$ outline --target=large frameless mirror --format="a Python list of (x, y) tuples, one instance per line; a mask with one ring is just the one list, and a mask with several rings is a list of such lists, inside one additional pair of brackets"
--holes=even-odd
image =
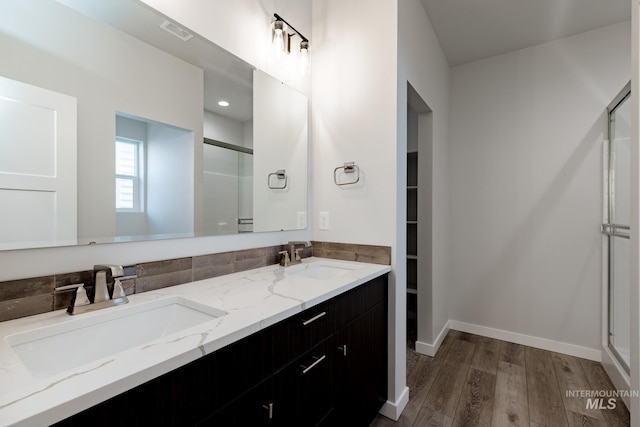
[(306, 229), (308, 104), (307, 98), (137, 0), (1, 0), (0, 5), (0, 48), (4, 54), (0, 66), (0, 151), (0, 249), (12, 249), (250, 232)]

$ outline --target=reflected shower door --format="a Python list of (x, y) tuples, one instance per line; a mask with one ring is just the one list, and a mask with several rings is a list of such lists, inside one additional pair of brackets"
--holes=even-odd
[(602, 229), (608, 240), (608, 346), (625, 370), (629, 373), (630, 351), (630, 258), (629, 226), (630, 220), (630, 169), (631, 105), (629, 101), (630, 91), (627, 87), (608, 108), (609, 122), (609, 134), (608, 161), (605, 219)]
[(253, 153), (252, 149), (205, 138), (204, 148), (203, 173), (203, 232), (207, 235), (223, 235), (253, 232)]

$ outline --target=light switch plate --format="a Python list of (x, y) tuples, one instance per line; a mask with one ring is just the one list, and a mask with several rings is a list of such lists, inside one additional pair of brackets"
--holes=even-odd
[(322, 230), (329, 230), (329, 212), (319, 212), (319, 229)]
[(297, 214), (297, 229), (306, 229), (307, 227), (307, 212), (305, 211), (298, 211)]

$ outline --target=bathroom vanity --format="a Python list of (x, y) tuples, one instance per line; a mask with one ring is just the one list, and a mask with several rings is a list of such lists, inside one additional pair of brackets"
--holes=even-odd
[[(67, 326), (93, 318), (100, 319), (101, 313), (88, 313), (75, 319), (60, 311), (0, 323), (0, 355), (3, 365), (0, 374), (0, 425), (110, 425), (256, 425), (368, 425), (387, 398), (387, 276), (390, 266), (311, 258), (298, 265), (286, 268), (275, 265), (130, 296), (129, 305), (107, 309), (115, 320), (131, 319), (130, 325), (101, 335), (104, 340), (130, 339), (126, 329), (136, 330), (135, 319), (146, 319), (147, 306), (167, 307), (168, 301), (212, 316), (193, 324), (185, 323), (178, 331), (58, 372), (37, 370), (17, 354), (17, 343), (28, 339), (16, 337), (53, 327), (73, 329)], [(83, 342), (77, 342), (77, 353), (83, 352)], [(56, 365), (55, 351), (52, 347), (51, 364)], [(83, 328), (97, 328), (110, 320)], [(163, 317), (176, 316), (168, 311)]]

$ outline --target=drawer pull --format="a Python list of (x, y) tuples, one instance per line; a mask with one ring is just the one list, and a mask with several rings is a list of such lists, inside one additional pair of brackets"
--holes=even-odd
[(303, 366), (301, 366), (303, 369), (302, 373), (305, 374), (312, 369), (326, 358), (326, 356), (324, 355), (316, 359), (312, 364), (307, 367)]
[(339, 348), (337, 349), (343, 352), (343, 356), (347, 356), (347, 345), (342, 346), (336, 348)]
[(263, 408), (268, 410), (268, 419), (272, 419), (273, 417), (273, 403), (269, 403), (268, 405), (262, 405)]
[(311, 323), (323, 317), (328, 313), (325, 312), (323, 312), (307, 320), (303, 320), (303, 326), (306, 326)]

